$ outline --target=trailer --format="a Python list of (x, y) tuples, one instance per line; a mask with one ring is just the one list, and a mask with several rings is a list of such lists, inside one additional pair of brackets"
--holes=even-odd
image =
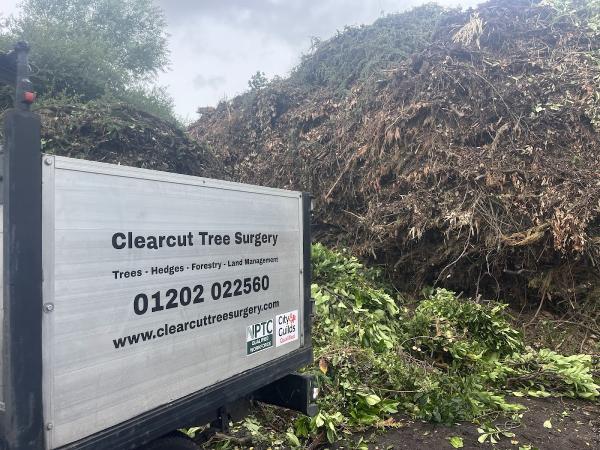
[(39, 117), (29, 109), (35, 98), (27, 78), (27, 45), (20, 43), (11, 54), (0, 55), (0, 78), (16, 81), (15, 108), (5, 113), (2, 164), (2, 268), (0, 406), (0, 446), (7, 450), (135, 449), (173, 450), (194, 448), (195, 444), (176, 430), (201, 424), (224, 430), (232, 419), (241, 418), (251, 401), (262, 401), (314, 415), (316, 392), (312, 377), (295, 372), (312, 361), (310, 279), (310, 229), (311, 201), (310, 194), (41, 154)]

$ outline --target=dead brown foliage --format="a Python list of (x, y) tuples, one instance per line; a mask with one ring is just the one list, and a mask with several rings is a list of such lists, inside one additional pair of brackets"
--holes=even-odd
[(84, 104), (80, 103), (67, 104), (61, 103), (43, 105), (35, 110), (42, 118), (42, 152), (96, 161), (199, 176), (218, 177), (222, 175), (222, 168), (219, 162), (207, 148), (190, 139), (180, 127), (150, 114), (125, 104), (96, 101)]
[(212, 109), (204, 109), (201, 119), (190, 128), (191, 136), (212, 146), (226, 165), (230, 176), (239, 181), (311, 191), (317, 199), (315, 232), (320, 240), (346, 245), (373, 262), (383, 264), (399, 287), (417, 289), (426, 284), (438, 284), (475, 295), (480, 294), (544, 301), (558, 309), (573, 308), (578, 300), (589, 297), (600, 284), (600, 137), (594, 125), (600, 68), (589, 56), (600, 48), (600, 37), (567, 17), (557, 18), (550, 9), (522, 0), (494, 0), (470, 12), (449, 14), (429, 48), (380, 75), (356, 86), (343, 98), (322, 89), (292, 84), (289, 80), (277, 81), (261, 91), (251, 92)]

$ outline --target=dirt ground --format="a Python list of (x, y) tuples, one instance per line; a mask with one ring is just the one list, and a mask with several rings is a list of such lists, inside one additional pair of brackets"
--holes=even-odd
[[(416, 421), (398, 419), (397, 428), (367, 434), (363, 438), (369, 449), (383, 450), (394, 449), (453, 449), (448, 439), (456, 435), (463, 440), (463, 449), (479, 449), (488, 448), (517, 450), (520, 448), (546, 450), (589, 449), (600, 449), (600, 404), (581, 401), (552, 399), (530, 399), (521, 398), (513, 400), (527, 407), (520, 426), (509, 429), (516, 437), (502, 437), (497, 444), (486, 443), (482, 444), (478, 442), (479, 435), (476, 424), (464, 424), (451, 427)], [(496, 423), (499, 428), (509, 428), (503, 423)], [(337, 449), (353, 447), (339, 445)], [(549, 419), (550, 424), (543, 425)]]
[[(340, 442), (330, 445), (322, 442), (312, 442), (306, 448), (312, 450), (354, 450), (366, 447), (370, 450), (393, 450), (397, 449), (416, 450), (450, 450), (454, 448), (450, 443), (450, 438), (457, 437), (462, 438), (462, 449), (481, 450), (487, 449), (510, 450), (574, 450), (581, 449), (600, 450), (600, 402), (551, 398), (520, 398), (512, 397), (507, 400), (526, 406), (520, 424), (513, 424), (498, 420), (493, 423), (499, 429), (514, 433), (514, 437), (500, 436), (494, 445), (489, 439), (482, 443), (478, 442), (480, 435), (477, 424), (465, 423), (448, 426), (413, 420), (401, 416), (387, 422), (387, 427), (373, 430), (360, 434), (354, 434), (344, 443)], [(273, 447), (255, 443), (251, 437), (238, 431), (229, 435), (230, 445), (222, 448), (253, 450), (271, 450)], [(200, 449), (215, 449), (220, 438), (205, 443)], [(280, 418), (284, 423), (286, 419)]]

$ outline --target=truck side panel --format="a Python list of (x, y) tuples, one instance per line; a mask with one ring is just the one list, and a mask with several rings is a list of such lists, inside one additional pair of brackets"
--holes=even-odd
[(44, 410), (48, 448), (58, 448), (109, 428), (299, 350), (304, 340), (304, 286), (303, 194), (211, 180), (46, 156), (43, 160), (44, 314), (43, 318)]

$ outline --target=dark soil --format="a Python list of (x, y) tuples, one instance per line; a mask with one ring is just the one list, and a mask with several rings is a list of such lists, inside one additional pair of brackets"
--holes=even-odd
[[(306, 448), (312, 450), (323, 450), (362, 449), (366, 448), (376, 450), (406, 449), (415, 450), (423, 449), (432, 450), (453, 448), (449, 441), (453, 437), (460, 437), (463, 441), (463, 449), (531, 450), (600, 449), (600, 403), (580, 400), (551, 398), (520, 398), (512, 397), (507, 400), (526, 406), (519, 424), (500, 419), (493, 421), (493, 425), (500, 430), (514, 433), (514, 437), (501, 436), (495, 445), (488, 440), (483, 443), (477, 442), (481, 435), (478, 431), (479, 425), (471, 423), (462, 423), (451, 426), (413, 420), (402, 416), (387, 420), (380, 428), (350, 435), (349, 440), (341, 441), (331, 446), (323, 442), (324, 436), (320, 436), (316, 441), (309, 442)], [(199, 447), (203, 449), (212, 449), (227, 440), (233, 449), (268, 450), (274, 448), (284, 449), (289, 447), (267, 446), (253, 441), (252, 437), (239, 430), (232, 430), (231, 435), (219, 435)], [(289, 413), (284, 410), (278, 410), (283, 415), (273, 419), (282, 423), (291, 420)], [(544, 423), (549, 420), (552, 428), (545, 427)]]
[[(501, 429), (511, 428), (510, 431), (516, 435), (512, 438), (502, 437), (498, 443), (493, 445), (488, 442), (482, 444), (478, 442), (479, 435), (476, 424), (463, 424), (452, 427), (417, 421), (399, 419), (395, 427), (363, 436), (369, 449), (453, 449), (449, 442), (450, 437), (457, 436), (463, 439), (464, 449), (480, 449), (484, 448), (513, 449), (530, 445), (532, 449), (549, 450), (584, 449), (600, 449), (600, 405), (582, 401), (551, 399), (527, 399), (512, 399), (528, 408), (524, 413), (521, 425), (514, 429), (502, 422), (495, 423)], [(552, 428), (544, 428), (545, 420), (550, 420)], [(352, 447), (337, 446), (339, 449)]]

